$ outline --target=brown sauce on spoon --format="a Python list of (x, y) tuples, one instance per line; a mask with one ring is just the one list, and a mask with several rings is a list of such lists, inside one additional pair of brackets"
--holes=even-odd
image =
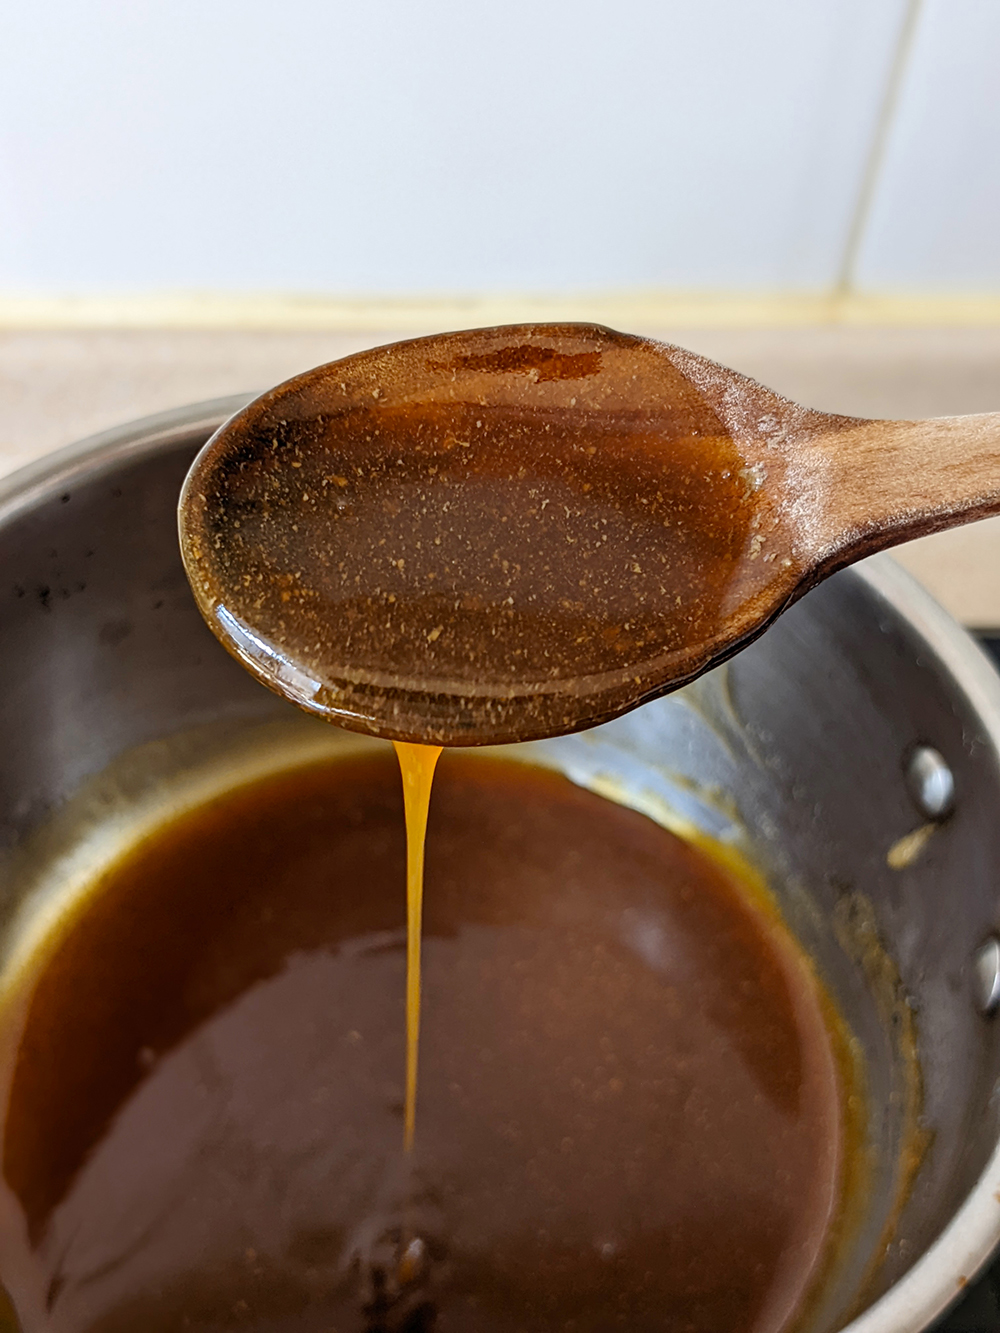
[(590, 726), (699, 671), (731, 634), (730, 621), (759, 603), (777, 609), (802, 574), (777, 510), (707, 394), (670, 359), (676, 350), (605, 329), (573, 325), (485, 330), (425, 339), (360, 354), (300, 376), (259, 399), (225, 426), (196, 460), (180, 508), (182, 545), (195, 596), (212, 630), (265, 684), (333, 722), (394, 739), (448, 745), (531, 739)]
[(3, 1277), (16, 1299), (26, 1333), (167, 1333), (247, 1328), (269, 1333), (491, 1333), (552, 1329), (772, 1333), (814, 1278), (837, 1193), (842, 1148), (836, 1067), (818, 985), (786, 930), (717, 865), (652, 822), (542, 770), (446, 753), (438, 768), (428, 845), (420, 1118), (413, 1153), (404, 1153), (405, 847), (401, 785), (391, 754), (295, 769), (232, 792), (162, 828), (124, 856), (56, 926), (23, 979), (24, 1024), (15, 1063), (4, 1070)]

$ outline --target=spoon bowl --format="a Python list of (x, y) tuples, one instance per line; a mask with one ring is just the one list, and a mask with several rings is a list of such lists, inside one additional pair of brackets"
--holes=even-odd
[(677, 347), (591, 325), (524, 325), (434, 336), (367, 351), (306, 373), (262, 396), (226, 423), (201, 451), (186, 480), (180, 503), (181, 550), (198, 605), (217, 637), (258, 679), (304, 708), (349, 728), (399, 740), (451, 745), (487, 744), (557, 735), (598, 724), (685, 683), (737, 651), (826, 574), (884, 545), (1000, 509), (1000, 425), (993, 415), (926, 422), (874, 422), (810, 411), (733, 372)]

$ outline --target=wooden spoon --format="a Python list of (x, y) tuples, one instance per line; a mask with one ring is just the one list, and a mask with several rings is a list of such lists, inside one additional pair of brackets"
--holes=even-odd
[(1000, 511), (1000, 413), (922, 421), (872, 421), (805, 410), (742, 375), (679, 348), (589, 325), (527, 325), (439, 335), (368, 351), (308, 372), (265, 394), (225, 424), (201, 451), (185, 483), (180, 506), (181, 549), (198, 604), (214, 633), (260, 680), (302, 707), (350, 728), (396, 739), (451, 745), (483, 744), (554, 735), (595, 725), (683, 684), (738, 651), (802, 594), (835, 570), (894, 543)]

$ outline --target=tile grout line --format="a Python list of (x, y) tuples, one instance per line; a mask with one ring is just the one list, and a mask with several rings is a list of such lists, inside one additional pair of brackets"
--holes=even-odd
[(923, 0), (907, 0), (900, 27), (882, 101), (876, 121), (845, 242), (842, 259), (834, 289), (838, 296), (848, 296), (854, 289), (858, 256), (865, 236), (884, 159), (889, 134), (893, 124), (923, 6)]

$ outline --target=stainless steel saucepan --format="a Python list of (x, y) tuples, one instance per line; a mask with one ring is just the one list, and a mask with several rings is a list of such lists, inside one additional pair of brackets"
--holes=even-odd
[[(536, 744), (532, 753), (574, 778), (669, 823), (698, 827), (750, 857), (766, 874), (791, 925), (814, 958), (863, 1049), (867, 1071), (866, 1188), (808, 1324), (809, 1333), (917, 1333), (958, 1296), (1000, 1239), (1000, 1044), (993, 1012), (1000, 988), (1000, 680), (969, 637), (895, 565), (883, 558), (837, 576), (790, 611), (754, 646), (697, 685), (587, 734)], [(195, 452), (243, 398), (198, 405), (121, 428), (51, 456), (0, 483), (0, 845), (3, 849), (0, 966), (7, 966), (72, 877), (164, 813), (180, 791), (207, 790), (208, 774), (249, 772), (266, 755), (336, 745), (336, 733), (264, 691), (214, 642), (194, 606), (178, 555), (175, 510), (180, 484)]]

